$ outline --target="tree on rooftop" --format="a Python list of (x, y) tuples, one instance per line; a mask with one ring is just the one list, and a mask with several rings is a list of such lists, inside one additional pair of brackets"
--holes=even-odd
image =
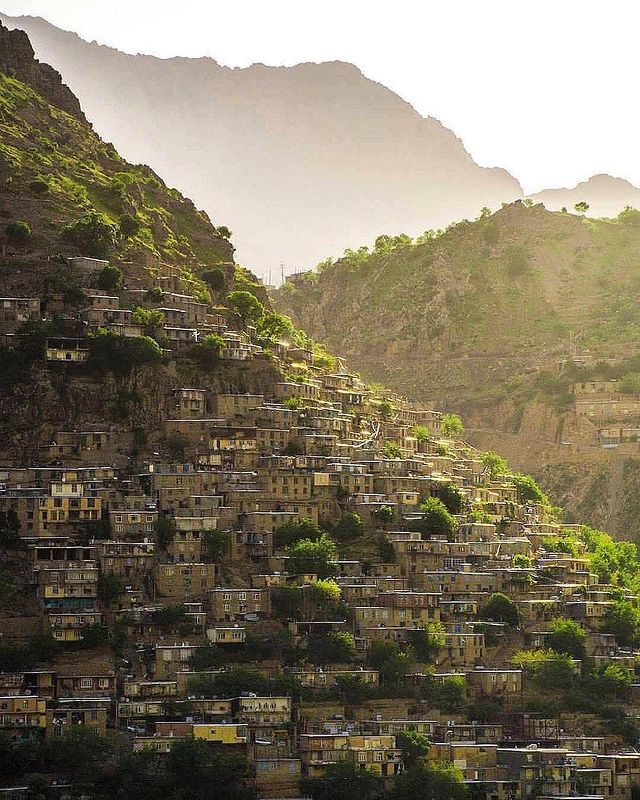
[(584, 659), (585, 651), (586, 633), (580, 624), (569, 618), (559, 617), (551, 621), (550, 627), (551, 635), (549, 639), (549, 646), (556, 652), (568, 654), (576, 659)]
[(443, 415), (441, 422), (441, 430), (444, 435), (449, 436), (461, 436), (464, 432), (464, 427), (461, 419), (459, 415), (451, 413)]
[(253, 294), (245, 290), (231, 291), (227, 296), (226, 301), (230, 308), (238, 314), (244, 324), (257, 324), (264, 318), (265, 312), (265, 307)]
[(479, 611), (479, 618), (494, 622), (502, 622), (507, 624), (512, 627), (517, 627), (520, 620), (520, 614), (517, 604), (506, 594), (499, 592), (494, 592), (481, 607)]

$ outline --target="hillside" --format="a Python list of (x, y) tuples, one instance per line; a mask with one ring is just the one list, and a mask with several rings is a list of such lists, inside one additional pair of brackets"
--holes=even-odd
[(95, 245), (82, 255), (116, 255), (123, 260), (137, 262), (166, 261), (182, 268), (186, 279), (193, 279), (192, 271), (208, 265), (233, 262), (233, 249), (228, 240), (228, 231), (223, 228), (224, 236), (214, 227), (207, 216), (175, 190), (170, 188), (148, 167), (131, 165), (97, 135), (86, 120), (77, 100), (51, 67), (36, 61), (26, 33), (0, 28), (0, 68), (9, 63), (0, 80), (0, 210), (7, 223), (18, 220), (26, 222), (33, 232), (29, 241), (18, 248), (10, 248), (15, 256), (26, 259), (36, 254), (51, 256), (61, 249), (64, 225), (96, 211), (111, 228), (106, 243)]
[[(144, 167), (132, 167), (96, 136), (58, 73), (34, 60), (25, 37), (0, 29), (4, 236), (0, 249), (0, 794), (12, 800), (67, 798), (163, 800), (343, 800), (487, 800), (543, 797), (633, 800), (632, 788), (640, 779), (640, 705), (635, 674), (640, 654), (640, 548), (630, 541), (639, 515), (630, 516), (625, 542), (580, 523), (569, 525), (531, 476), (513, 472), (501, 457), (466, 442), (460, 419), (367, 384), (273, 308), (263, 285), (233, 262), (227, 235)], [(515, 206), (484, 222), (483, 233), (465, 246), (508, 268), (513, 285), (532, 280), (524, 245), (503, 249), (527, 223), (533, 249), (545, 211)], [(640, 375), (611, 362), (621, 381), (588, 381), (573, 396), (575, 404), (630, 410)], [(413, 247), (405, 238), (380, 240), (370, 267), (392, 261)], [(428, 241), (445, 245), (448, 260), (468, 254), (461, 242), (472, 222)], [(555, 238), (587, 241), (590, 223), (549, 215), (570, 231)], [(361, 267), (370, 258), (361, 251), (325, 273)], [(421, 250), (421, 259), (444, 274), (445, 260)], [(591, 505), (608, 502), (604, 486), (592, 486)], [(580, 483), (580, 475), (559, 474), (570, 491)], [(451, 274), (469, 293), (461, 264)], [(631, 486), (623, 469), (616, 477), (620, 488)], [(561, 381), (553, 389), (554, 404), (562, 401)]]
[[(545, 460), (539, 451), (542, 443), (602, 446), (598, 437), (609, 419), (578, 418), (574, 401), (574, 385), (582, 380), (624, 378), (638, 371), (635, 343), (640, 340), (640, 316), (637, 299), (640, 288), (640, 229), (637, 212), (627, 212), (614, 220), (596, 220), (546, 211), (541, 204), (529, 207), (518, 201), (473, 222), (461, 222), (442, 233), (428, 234), (412, 243), (405, 239), (380, 238), (372, 252), (363, 249), (291, 279), (274, 295), (277, 305), (313, 336), (349, 360), (368, 379), (393, 386), (411, 398), (434, 401), (439, 407), (462, 414), (469, 428), (521, 436), (519, 445), (509, 446), (517, 464), (525, 464), (542, 476)], [(603, 516), (617, 530), (622, 528), (615, 509)], [(629, 427), (637, 417), (635, 410), (623, 423)], [(576, 499), (557, 494), (575, 508)]]
[(279, 67), (257, 64), (245, 69), (228, 69), (209, 59), (160, 59), (143, 55), (132, 56), (86, 41), (36, 18), (0, 16), (7, 26), (27, 30), (38, 56), (59, 70), (82, 104), (97, 131), (130, 160), (143, 161), (233, 230), (240, 260), (266, 276), (269, 270), (278, 275), (282, 261), (287, 271), (319, 261), (329, 253), (339, 253), (352, 242), (370, 239), (380, 230), (405, 230), (415, 235), (427, 225), (438, 226), (522, 195), (517, 181), (503, 170), (482, 168), (475, 164), (457, 137), (434, 118), (424, 118), (393, 92), (365, 77), (355, 66), (338, 62)]
[(627, 206), (636, 208), (640, 207), (640, 189), (626, 180), (605, 174), (595, 175), (571, 188), (548, 189), (530, 196), (533, 201), (543, 203), (548, 210), (558, 211), (564, 208), (572, 210), (576, 203), (585, 202), (589, 203), (589, 215), (595, 217), (614, 217)]

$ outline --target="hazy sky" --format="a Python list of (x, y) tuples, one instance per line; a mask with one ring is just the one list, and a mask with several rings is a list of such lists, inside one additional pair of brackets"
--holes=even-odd
[(245, 66), (258, 61), (272, 65), (338, 59), (356, 63), (366, 75), (393, 89), (425, 116), (435, 116), (460, 137), (476, 161), (485, 166), (504, 166), (520, 180), (527, 192), (555, 186), (572, 185), (594, 173), (605, 172), (627, 178), (640, 185), (640, 113), (637, 100), (639, 57), (640, 3), (631, 0), (386, 0), (143, 0), (0, 0), (0, 9), (6, 13), (38, 15), (81, 36), (131, 52), (149, 53), (164, 57), (208, 55), (227, 66)]

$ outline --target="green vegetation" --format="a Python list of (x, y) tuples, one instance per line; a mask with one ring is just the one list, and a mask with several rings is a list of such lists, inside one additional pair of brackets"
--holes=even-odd
[(482, 454), (481, 459), (485, 467), (489, 472), (492, 480), (493, 480), (500, 476), (505, 475), (509, 472), (509, 469), (506, 460), (496, 453), (492, 451), (488, 451)]
[(444, 415), (441, 422), (441, 429), (443, 434), (447, 436), (461, 436), (464, 431), (463, 423), (459, 415), (450, 413)]
[(337, 557), (337, 549), (335, 544), (326, 534), (322, 534), (317, 540), (302, 539), (286, 547), (286, 553), (292, 559), (290, 571), (294, 574), (315, 574), (320, 578), (332, 577), (337, 572), (334, 563)]
[(11, 243), (15, 245), (24, 245), (30, 240), (32, 232), (31, 228), (27, 222), (19, 220), (7, 225), (5, 229), (6, 236)]
[(479, 611), (479, 618), (494, 622), (502, 622), (507, 624), (512, 627), (517, 627), (520, 621), (520, 614), (517, 604), (507, 595), (501, 592), (497, 592), (490, 595), (488, 599), (481, 607)]
[(560, 617), (553, 620), (550, 625), (551, 635), (549, 641), (550, 648), (559, 653), (566, 654), (576, 659), (583, 659), (585, 655), (585, 645), (587, 636), (586, 632), (580, 624), (570, 619)]
[(420, 507), (422, 514), (422, 518), (418, 520), (413, 520), (408, 523), (409, 530), (421, 532), (423, 538), (427, 538), (435, 536), (443, 536), (447, 537), (451, 536), (457, 527), (455, 519), (449, 511), (444, 503), (437, 497), (429, 497)]
[[(48, 103), (30, 87), (3, 73), (0, 77), (0, 104), (3, 108), (2, 139), (0, 146), (0, 161), (8, 176), (7, 189), (12, 194), (23, 192), (39, 203), (36, 213), (25, 221), (39, 242), (46, 241), (57, 249), (66, 243), (77, 248), (81, 254), (97, 258), (148, 253), (184, 268), (184, 276), (207, 293), (206, 285), (195, 274), (204, 265), (231, 260), (232, 250), (228, 242), (229, 231), (223, 226), (215, 228), (207, 217), (176, 191), (169, 188), (146, 166), (128, 164), (86, 124)], [(69, 221), (69, 225), (58, 225), (60, 214)], [(55, 207), (58, 212), (54, 220), (49, 209)]]

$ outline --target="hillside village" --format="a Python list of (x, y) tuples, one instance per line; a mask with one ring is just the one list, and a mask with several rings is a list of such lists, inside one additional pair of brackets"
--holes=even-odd
[[(210, 236), (219, 258), (205, 263), (184, 233), (174, 256), (122, 222), (109, 259), (88, 255), (83, 242), (58, 234), (64, 221), (45, 219), (49, 200), (26, 195), (35, 175), (15, 167), (15, 178), (1, 204), (7, 222), (0, 274), (0, 799), (51, 798), (323, 798), (499, 800), (542, 798), (633, 799), (640, 781), (640, 681), (636, 675), (640, 646), (640, 559), (636, 545), (583, 525), (567, 523), (530, 476), (512, 473), (501, 456), (468, 445), (460, 418), (412, 403), (392, 391), (367, 386), (347, 365), (273, 310), (263, 286), (233, 262), (226, 229), (197, 216), (203, 254)], [(104, 234), (112, 217), (81, 205), (75, 215)], [(186, 201), (157, 185), (156, 194), (183, 213)], [(54, 114), (11, 78), (29, 108)], [(134, 191), (125, 196), (128, 212), (143, 215)], [(172, 215), (156, 205), (154, 213), (168, 226)], [(15, 215), (31, 208), (29, 224)]]

